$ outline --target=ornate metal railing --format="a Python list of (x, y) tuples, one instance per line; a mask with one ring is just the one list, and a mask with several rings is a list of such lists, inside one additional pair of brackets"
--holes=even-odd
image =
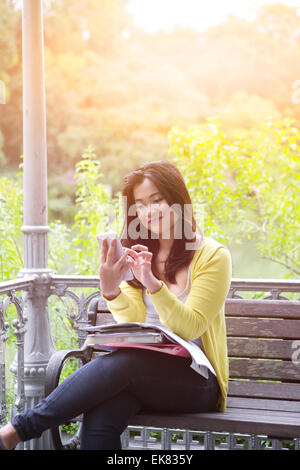
[[(2, 425), (16, 413), (20, 413), (27, 407), (34, 406), (43, 396), (44, 378), (48, 360), (55, 349), (52, 340), (48, 308), (48, 301), (51, 296), (65, 297), (71, 299), (75, 307), (68, 315), (77, 333), (79, 348), (83, 344), (85, 337), (84, 327), (89, 321), (88, 316), (90, 303), (100, 295), (99, 288), (99, 277), (62, 276), (45, 272), (6, 282), (0, 284), (0, 425)], [(122, 435), (123, 448), (184, 448), (205, 448), (209, 433), (169, 430), (151, 430), (143, 428), (138, 429), (129, 427)], [(277, 299), (300, 301), (300, 280), (233, 279), (228, 298), (244, 298)], [(222, 435), (214, 436), (214, 442), (219, 442), (216, 448), (244, 448), (241, 442), (251, 443), (256, 442), (256, 448), (260, 448), (261, 444), (257, 437)], [(14, 377), (14, 396), (9, 410), (7, 395), (7, 362), (6, 358), (7, 342), (14, 337), (15, 355), (9, 369)], [(40, 439), (35, 439), (21, 447), (27, 449), (51, 449), (50, 433), (45, 433)], [(272, 449), (282, 445), (275, 441), (269, 444)], [(292, 445), (299, 447), (298, 439)], [(103, 308), (107, 304), (103, 300)], [(14, 312), (9, 311), (13, 308)]]

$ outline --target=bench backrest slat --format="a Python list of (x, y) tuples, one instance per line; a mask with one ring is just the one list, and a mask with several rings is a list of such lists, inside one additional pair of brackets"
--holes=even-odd
[(261, 318), (265, 317), (280, 318), (300, 319), (300, 308), (299, 301), (271, 300), (267, 300), (251, 299), (247, 300), (243, 299), (235, 299), (227, 298), (225, 304), (225, 316), (252, 317), (256, 317)]
[(229, 396), (235, 397), (260, 398), (280, 399), (300, 401), (300, 384), (296, 383), (288, 383), (268, 382), (264, 382), (252, 380), (229, 380)]
[(233, 317), (226, 317), (227, 336), (245, 337), (268, 338), (294, 339), (300, 339), (300, 320), (265, 318), (234, 317)]
[(269, 411), (279, 411), (300, 412), (300, 401), (281, 400), (257, 399), (253, 398), (250, 400), (244, 397), (228, 397), (227, 405), (233, 408), (246, 408), (249, 410), (251, 409), (256, 411), (262, 408)]
[(96, 321), (95, 325), (103, 325), (111, 323), (116, 323), (116, 322), (113, 317), (111, 313), (109, 312), (101, 312), (101, 313), (97, 315)]
[(229, 362), (230, 378), (236, 378), (270, 380), (278, 380), (291, 382), (299, 382), (299, 368), (295, 367), (291, 361), (270, 360), (256, 359), (234, 358), (229, 358)]
[(254, 338), (250, 338), (228, 337), (227, 343), (229, 356), (237, 357), (258, 358), (290, 360), (292, 354), (295, 349), (295, 340), (288, 340), (282, 341), (282, 339), (267, 339), (269, 340)]

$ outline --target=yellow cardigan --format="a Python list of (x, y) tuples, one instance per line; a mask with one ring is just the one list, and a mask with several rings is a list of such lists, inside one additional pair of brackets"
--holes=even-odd
[[(195, 252), (191, 264), (191, 288), (185, 304), (181, 301), (171, 292), (163, 281), (161, 289), (152, 295), (146, 290), (147, 295), (151, 295), (151, 299), (156, 310), (159, 315), (161, 323), (186, 340), (192, 340), (201, 337), (205, 353), (215, 370), (221, 393), (218, 403), (218, 411), (225, 411), (228, 388), (228, 375), (229, 371), (227, 349), (226, 330), (224, 310), (225, 302), (230, 286), (232, 274), (232, 262), (229, 250), (223, 245), (211, 238), (204, 238), (202, 245)], [(121, 293), (107, 304), (116, 322), (146, 322), (146, 309), (142, 295), (142, 289), (132, 287), (126, 281), (122, 281), (120, 285)]]

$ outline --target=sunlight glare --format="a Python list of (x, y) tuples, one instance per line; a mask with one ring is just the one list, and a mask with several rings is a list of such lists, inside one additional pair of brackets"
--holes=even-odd
[[(254, 18), (256, 10), (262, 5), (276, 3), (276, 0), (210, 0), (209, 2), (202, 0), (130, 0), (127, 9), (134, 17), (135, 26), (143, 28), (147, 33), (154, 33), (159, 30), (171, 32), (174, 26), (189, 27), (200, 31), (204, 31), (208, 28), (226, 20), (226, 17), (231, 14), (250, 20)], [(300, 8), (300, 0), (279, 0), (278, 3)]]

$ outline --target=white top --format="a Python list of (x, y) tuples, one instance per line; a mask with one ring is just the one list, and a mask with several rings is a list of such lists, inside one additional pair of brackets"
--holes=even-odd
[[(153, 323), (157, 322), (158, 319), (160, 322), (159, 317), (159, 316), (151, 300), (151, 296), (146, 294), (146, 290), (147, 289), (143, 288), (143, 299), (146, 306), (147, 315), (146, 317), (146, 321), (149, 322)], [(191, 263), (189, 266), (187, 282), (185, 287), (182, 292), (178, 294), (174, 294), (178, 298), (179, 298), (184, 304), (189, 294), (190, 288), (191, 267)]]
[[(146, 308), (146, 322), (147, 322), (163, 326), (165, 328), (171, 331), (167, 326), (162, 324), (160, 321), (159, 315), (154, 306), (151, 300), (151, 296), (146, 294), (146, 290), (147, 289), (143, 288), (143, 300), (145, 304)], [(191, 263), (190, 263), (188, 272), (188, 276), (186, 285), (182, 292), (178, 294), (174, 294), (178, 299), (185, 303), (189, 294), (190, 290), (191, 267)], [(208, 377), (208, 370), (205, 365), (201, 365), (197, 372), (199, 373), (207, 379)], [(199, 340), (198, 338), (197, 346), (199, 347)], [(202, 346), (202, 341), (200, 345)], [(201, 346), (202, 352), (203, 348)]]

